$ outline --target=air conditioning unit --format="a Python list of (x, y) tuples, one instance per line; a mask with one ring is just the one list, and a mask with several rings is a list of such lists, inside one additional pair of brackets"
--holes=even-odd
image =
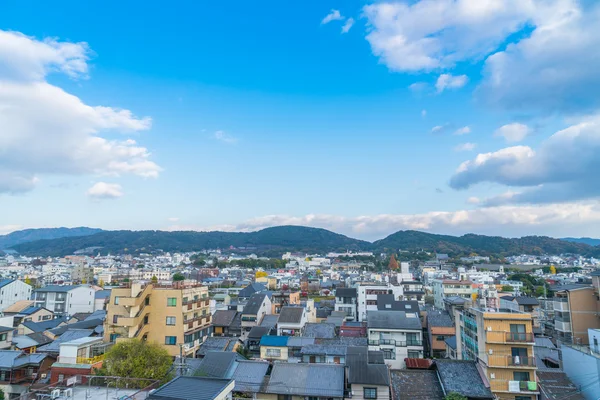
[(61, 393), (60, 389), (56, 389), (51, 392), (51, 399), (58, 399), (60, 397)]
[(68, 388), (68, 389), (63, 390), (63, 396), (67, 398), (73, 398), (73, 390), (72, 388)]

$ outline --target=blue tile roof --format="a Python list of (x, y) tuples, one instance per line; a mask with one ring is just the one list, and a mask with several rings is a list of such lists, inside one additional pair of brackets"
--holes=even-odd
[(6, 280), (1, 280), (0, 283), (0, 288), (1, 288), (13, 282), (15, 280), (11, 279), (4, 279)]
[(287, 336), (264, 336), (261, 338), (260, 345), (263, 346), (283, 347), (287, 347), (288, 338)]

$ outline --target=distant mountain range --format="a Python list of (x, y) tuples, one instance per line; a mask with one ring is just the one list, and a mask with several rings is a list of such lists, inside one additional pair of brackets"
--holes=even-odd
[(205, 249), (224, 249), (235, 248), (236, 253), (253, 253), (270, 256), (280, 256), (283, 251), (314, 253), (322, 253), (332, 251), (363, 251), (386, 252), (402, 250), (411, 251), (423, 250), (449, 254), (455, 256), (470, 254), (504, 256), (524, 254), (538, 255), (571, 253), (589, 256), (600, 256), (600, 247), (576, 241), (564, 240), (541, 236), (530, 236), (519, 238), (508, 238), (470, 234), (459, 236), (440, 235), (416, 231), (399, 231), (373, 243), (352, 238), (323, 229), (297, 226), (279, 226), (248, 233), (224, 232), (204, 232), (182, 231), (177, 232), (155, 231), (104, 231), (87, 228), (44, 230), (36, 235), (34, 230), (15, 232), (7, 236), (13, 235), (13, 240), (20, 239), (8, 248), (24, 255), (53, 256), (61, 256), (83, 251), (118, 254), (163, 251), (197, 251)]
[(578, 238), (566, 237), (568, 238), (564, 238), (560, 239), (562, 240), (575, 243), (581, 243), (586, 244), (592, 246), (600, 246), (600, 239), (591, 238), (587, 237)]
[(59, 227), (61, 228), (51, 228), (29, 229), (16, 231), (6, 235), (0, 235), (0, 250), (7, 249), (20, 244), (41, 240), (45, 240), (70, 237), (74, 237), (91, 235), (102, 231), (101, 229), (89, 228), (85, 227), (69, 228)]

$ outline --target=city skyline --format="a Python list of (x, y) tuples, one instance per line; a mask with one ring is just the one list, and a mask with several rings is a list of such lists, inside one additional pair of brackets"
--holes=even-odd
[(600, 117), (596, 92), (600, 86), (599, 29), (594, 23), (600, 13), (600, 4), (576, 0), (526, 1), (423, 0), (406, 2), (307, 2), (300, 4), (263, 3), (260, 8), (247, 3), (190, 5), (183, 9), (111, 2), (95, 5), (70, 2), (59, 9), (51, 4), (38, 4), (35, 9), (16, 1), (0, 4), (0, 208), (0, 234), (29, 227), (88, 226), (109, 229), (213, 230), (244, 231), (289, 224), (319, 227), (369, 241), (403, 229), (460, 235), (468, 232), (507, 236), (531, 235), (600, 237), (600, 187), (594, 173), (600, 164)]

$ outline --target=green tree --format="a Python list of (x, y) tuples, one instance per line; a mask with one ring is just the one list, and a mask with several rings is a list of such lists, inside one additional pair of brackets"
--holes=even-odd
[[(168, 352), (158, 344), (141, 341), (137, 339), (131, 339), (117, 343), (106, 352), (103, 366), (103, 370), (99, 374), (107, 376), (117, 376), (133, 378), (159, 380), (164, 382), (169, 379), (168, 372), (172, 364), (172, 359)], [(147, 385), (149, 382), (140, 382), (140, 385)]]
[(5, 399), (5, 395), (3, 390), (0, 390), (0, 400), (4, 400)]
[(455, 392), (451, 392), (446, 396), (445, 396), (444, 400), (468, 400), (467, 397)]
[(424, 300), (426, 304), (433, 305), (434, 303), (434, 296), (430, 295), (426, 295)]
[(503, 285), (502, 288), (502, 292), (513, 292), (514, 290), (512, 286), (508, 285)]
[(185, 280), (185, 276), (183, 274), (179, 273), (175, 273), (172, 278), (174, 282), (177, 281), (183, 281)]
[(152, 275), (151, 282), (154, 284), (158, 283), (158, 278), (154, 275), (153, 277)]

